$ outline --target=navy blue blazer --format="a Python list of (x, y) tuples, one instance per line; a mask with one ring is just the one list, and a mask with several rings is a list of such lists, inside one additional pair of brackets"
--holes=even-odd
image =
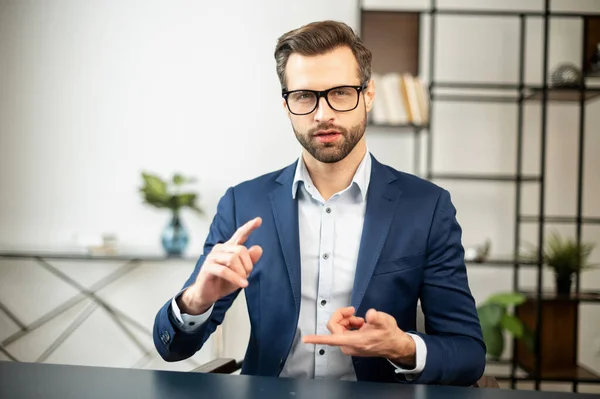
[[(394, 316), (401, 330), (421, 335), (427, 347), (426, 367), (416, 380), (408, 381), (402, 374), (396, 374), (392, 365), (384, 358), (353, 357), (353, 363), (358, 381), (369, 381), (461, 385), (472, 385), (483, 375), (486, 350), (474, 300), (469, 287), (461, 238), (462, 231), (456, 219), (456, 210), (447, 191), (430, 182), (381, 164), (372, 156), (372, 166), (364, 225), (351, 301), (359, 316), (364, 317), (370, 307)], [(287, 167), (229, 188), (220, 200), (205, 243), (204, 250), (184, 287), (193, 283), (206, 256), (215, 244), (227, 241), (242, 224), (260, 215), (263, 224), (248, 239), (246, 246), (259, 245), (263, 248), (263, 255), (253, 268), (245, 293), (251, 328), (247, 349), (242, 366), (242, 374), (279, 376), (293, 341), (300, 309), (301, 281), (297, 202), (292, 197), (292, 182), (297, 162)], [(239, 290), (215, 303), (209, 321), (192, 333), (179, 330), (172, 318), (169, 299), (157, 313), (153, 331), (155, 347), (165, 361), (178, 361), (193, 356), (222, 322), (226, 312), (240, 291)], [(416, 332), (416, 312), (418, 298), (425, 316), (426, 333)]]

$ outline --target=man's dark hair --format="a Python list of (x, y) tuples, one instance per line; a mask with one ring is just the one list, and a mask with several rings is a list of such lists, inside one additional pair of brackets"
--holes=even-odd
[(328, 20), (310, 23), (288, 32), (281, 36), (278, 40), (274, 54), (276, 62), (277, 74), (279, 78), (282, 89), (287, 89), (285, 70), (288, 59), (292, 53), (296, 53), (306, 56), (319, 55), (333, 50), (339, 47), (346, 46), (351, 49), (358, 63), (358, 71), (361, 85), (368, 83), (371, 77), (371, 70), (372, 54), (370, 50), (365, 47), (362, 41), (346, 23)]

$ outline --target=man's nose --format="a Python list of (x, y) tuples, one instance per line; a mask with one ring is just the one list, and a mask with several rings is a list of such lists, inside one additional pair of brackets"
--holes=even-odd
[(335, 111), (331, 108), (327, 102), (325, 97), (320, 97), (315, 114), (315, 118), (314, 116), (315, 121), (320, 122), (333, 120), (335, 116)]

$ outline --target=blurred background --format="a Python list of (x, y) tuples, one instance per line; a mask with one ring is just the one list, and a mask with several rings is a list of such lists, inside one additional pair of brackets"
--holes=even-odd
[[(600, 3), (596, 0), (553, 0), (546, 11), (545, 0), (438, 0), (432, 10), (431, 0), (224, 1), (0, 0), (0, 360), (164, 369), (189, 371), (217, 357), (243, 358), (250, 328), (241, 294), (221, 327), (194, 358), (178, 363), (165, 363), (155, 352), (150, 335), (155, 314), (183, 285), (199, 256), (218, 201), (229, 186), (288, 165), (301, 154), (283, 109), (273, 56), (275, 42), (282, 33), (314, 20), (333, 19), (349, 23), (373, 51), (378, 97), (367, 132), (368, 147), (381, 162), (431, 180), (450, 191), (462, 229), (470, 283), (488, 333), (491, 351), (487, 374), (496, 376), (505, 388), (600, 392), (600, 270), (581, 270), (572, 261), (583, 251), (589, 264), (600, 263), (600, 110)], [(545, 248), (555, 233), (562, 243), (543, 261), (529, 259), (530, 247)], [(502, 304), (506, 319), (489, 318), (490, 299)], [(527, 332), (538, 340), (537, 350), (527, 350)], [(567, 270), (566, 279), (556, 280), (556, 270)]]

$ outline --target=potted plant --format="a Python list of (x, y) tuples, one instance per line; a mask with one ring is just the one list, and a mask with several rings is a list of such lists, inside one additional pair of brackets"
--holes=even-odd
[(188, 208), (200, 215), (204, 212), (196, 203), (199, 194), (184, 189), (186, 185), (195, 182), (195, 178), (185, 177), (180, 174), (174, 174), (170, 180), (164, 180), (157, 175), (146, 172), (142, 172), (143, 185), (139, 189), (144, 202), (149, 205), (161, 209), (167, 209), (171, 211), (171, 217), (169, 222), (165, 227), (162, 233), (162, 245), (164, 249), (169, 256), (178, 256), (182, 254), (188, 245), (189, 237), (185, 227), (181, 220), (181, 209)]
[[(593, 243), (582, 243), (578, 244), (575, 239), (563, 238), (555, 231), (549, 234), (545, 247), (542, 252), (542, 260), (544, 264), (553, 269), (555, 278), (557, 295), (569, 295), (571, 290), (573, 275), (590, 267), (588, 263), (588, 259), (594, 247)], [(537, 251), (532, 256), (537, 260)]]
[(520, 293), (507, 292), (493, 294), (477, 307), (477, 310), (483, 334), (483, 338), (487, 348), (487, 355), (493, 360), (498, 360), (504, 351), (505, 333), (510, 333), (514, 337), (518, 339), (523, 339), (526, 345), (533, 350), (533, 335), (526, 325), (510, 311), (510, 308), (524, 303), (526, 299), (525, 295)]

